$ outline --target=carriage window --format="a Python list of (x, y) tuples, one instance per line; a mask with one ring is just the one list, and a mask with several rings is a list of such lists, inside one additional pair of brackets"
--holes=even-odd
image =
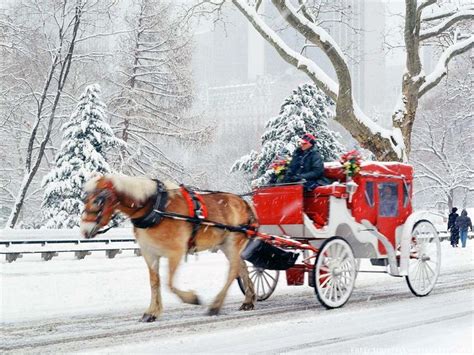
[(373, 207), (375, 203), (374, 198), (374, 183), (370, 181), (367, 181), (365, 185), (365, 197), (367, 204), (371, 207)]
[(379, 199), (379, 215), (387, 217), (393, 217), (398, 215), (398, 191), (396, 183), (381, 183), (378, 185)]
[(411, 184), (404, 181), (403, 188), (403, 206), (406, 207), (407, 207), (408, 203), (410, 202), (410, 198)]

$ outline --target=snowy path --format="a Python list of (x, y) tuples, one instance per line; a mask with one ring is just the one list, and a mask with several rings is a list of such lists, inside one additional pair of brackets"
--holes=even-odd
[[(169, 292), (164, 292), (165, 309), (161, 321), (149, 325), (137, 322), (149, 300), (143, 261), (139, 258), (124, 258), (115, 260), (97, 259), (87, 261), (61, 260), (49, 262), (30, 261), (8, 265), (2, 263), (2, 313), (8, 322), (2, 325), (2, 348), (8, 352), (34, 353), (81, 352), (146, 352), (219, 353), (323, 353), (426, 352), (472, 352), (473, 292), (474, 288), (472, 249), (452, 250), (443, 242), (444, 264), (435, 290), (428, 297), (416, 298), (410, 293), (404, 279), (384, 275), (360, 274), (352, 297), (342, 309), (327, 311), (318, 303), (312, 288), (306, 287), (286, 287), (283, 274), (276, 292), (269, 300), (258, 303), (255, 312), (237, 312), (242, 297), (236, 285), (232, 288), (222, 313), (219, 317), (205, 317), (205, 307), (180, 304)], [(222, 262), (220, 255), (204, 254), (198, 261), (192, 260), (183, 267), (180, 284), (199, 291), (208, 304), (221, 285), (216, 266)], [(30, 285), (30, 294), (21, 290), (25, 284)], [(194, 277), (184, 277), (190, 271)]]

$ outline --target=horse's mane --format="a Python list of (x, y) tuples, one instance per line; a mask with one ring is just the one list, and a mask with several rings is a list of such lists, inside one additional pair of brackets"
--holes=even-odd
[[(120, 174), (106, 174), (104, 177), (112, 182), (113, 185), (117, 192), (123, 193), (139, 201), (143, 202), (156, 193), (157, 186), (155, 181), (146, 177), (137, 177)], [(100, 176), (92, 179), (86, 183), (85, 188), (86, 191), (90, 191), (94, 189), (98, 180), (99, 180)], [(168, 181), (162, 181), (168, 191), (180, 188), (176, 183)]]

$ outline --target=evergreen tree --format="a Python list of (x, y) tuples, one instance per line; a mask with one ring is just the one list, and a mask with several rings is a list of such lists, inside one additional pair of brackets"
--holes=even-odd
[(327, 122), (333, 115), (334, 102), (318, 88), (311, 84), (303, 84), (293, 91), (292, 95), (285, 99), (278, 116), (270, 119), (265, 126), (266, 130), (261, 137), (262, 145), (261, 152), (252, 151), (235, 162), (231, 170), (244, 172), (252, 175), (252, 185), (257, 186), (267, 183), (273, 171), (271, 167), (272, 162), (278, 159), (290, 157), (298, 145), (299, 137), (306, 132), (312, 133), (317, 137), (316, 144), (322, 156), (324, 161), (333, 161), (338, 159), (340, 155), (345, 149), (339, 141), (340, 135), (330, 130)]
[(43, 202), (44, 212), (47, 221), (45, 227), (50, 228), (71, 228), (78, 225), (83, 205), (81, 198), (84, 183), (95, 173), (105, 174), (111, 171), (110, 167), (106, 160), (105, 153), (109, 148), (123, 146), (123, 142), (115, 137), (111, 128), (105, 120), (105, 106), (99, 98), (100, 90), (99, 86), (95, 84), (87, 87), (81, 96), (78, 104), (69, 121), (62, 126), (63, 134), (63, 140), (55, 159), (55, 167), (43, 178), (42, 185), (45, 189)]

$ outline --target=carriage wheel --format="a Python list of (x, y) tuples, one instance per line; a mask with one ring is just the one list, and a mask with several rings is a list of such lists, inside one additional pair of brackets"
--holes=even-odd
[(361, 258), (356, 258), (355, 260), (355, 264), (356, 278), (359, 272), (361, 263)]
[(410, 255), (408, 271), (406, 278), (408, 286), (413, 294), (419, 297), (428, 295), (433, 289), (439, 275), (441, 263), (441, 250), (439, 236), (434, 226), (429, 221), (418, 221), (415, 226), (412, 233), (412, 237), (410, 247)]
[(343, 239), (339, 237), (332, 237), (324, 242), (321, 247), (316, 259), (313, 273), (315, 289), (316, 296), (323, 306), (329, 309), (341, 307), (347, 302), (353, 290), (357, 273), (357, 267), (351, 246)]
[[(247, 266), (250, 278), (254, 284), (255, 292), (257, 301), (262, 301), (268, 299), (273, 293), (277, 285), (279, 277), (279, 270), (269, 270), (253, 266), (255, 265), (248, 264)], [(241, 291), (245, 294), (245, 289), (242, 281), (239, 276), (237, 279)]]

